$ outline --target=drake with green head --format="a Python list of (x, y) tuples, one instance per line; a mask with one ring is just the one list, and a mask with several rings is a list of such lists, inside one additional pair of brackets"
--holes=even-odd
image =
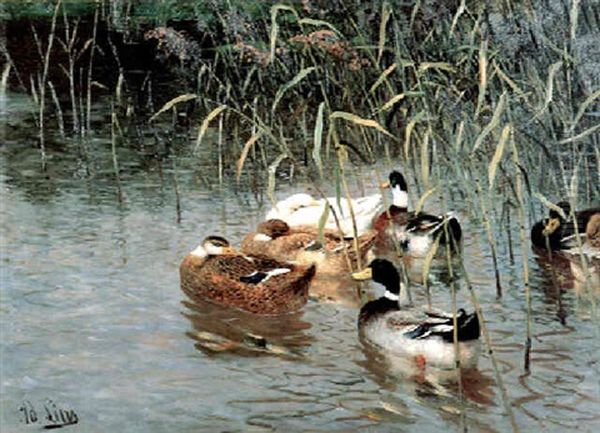
[[(355, 280), (366, 280), (370, 279), (383, 285), (386, 290), (383, 296), (367, 303), (360, 310), (358, 324), (360, 335), (369, 342), (388, 352), (396, 355), (412, 357), (416, 360), (440, 368), (454, 368), (455, 364), (454, 336), (455, 328), (452, 314), (441, 312), (428, 312), (407, 308), (405, 291), (398, 272), (392, 263), (384, 259), (374, 259), (367, 268), (352, 275)], [(478, 362), (480, 327), (476, 313), (468, 314), (462, 309), (456, 312), (458, 349), (458, 357), (462, 367), (472, 367)]]
[(375, 221), (373, 227), (378, 233), (375, 252), (376, 255), (384, 254), (386, 250), (391, 251), (394, 247), (394, 239), (398, 243), (404, 253), (413, 257), (425, 257), (434, 243), (438, 238), (441, 245), (449, 244), (452, 252), (458, 251), (462, 237), (462, 231), (458, 218), (451, 212), (444, 215), (435, 215), (421, 212), (417, 214), (408, 211), (408, 191), (407, 183), (403, 175), (399, 171), (395, 170), (390, 173), (388, 182), (383, 183), (380, 187), (391, 189), (392, 202), (387, 211), (383, 212)]
[(304, 266), (283, 262), (263, 256), (247, 256), (237, 253), (229, 244), (227, 240), (219, 236), (209, 236), (195, 249), (185, 257), (180, 266), (180, 277), (182, 290), (192, 298), (197, 297), (257, 314), (282, 314), (299, 310), (307, 301), (309, 284), (315, 272), (315, 265)]

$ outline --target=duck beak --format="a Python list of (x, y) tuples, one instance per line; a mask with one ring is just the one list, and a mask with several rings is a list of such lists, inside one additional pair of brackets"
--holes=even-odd
[(559, 218), (550, 218), (546, 224), (542, 233), (544, 236), (548, 236), (555, 232), (560, 226), (561, 225), (560, 220)]
[(389, 181), (385, 181), (380, 184), (380, 188), (382, 189), (386, 189), (391, 187), (391, 185)]
[(229, 246), (227, 247), (223, 247), (221, 253), (221, 255), (236, 255), (238, 254), (234, 248)]
[(370, 268), (366, 268), (360, 272), (352, 273), (352, 277), (354, 280), (361, 281), (372, 279), (372, 269)]

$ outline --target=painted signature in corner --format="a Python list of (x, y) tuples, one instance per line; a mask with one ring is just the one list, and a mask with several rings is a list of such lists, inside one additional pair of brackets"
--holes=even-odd
[(51, 399), (46, 399), (43, 405), (43, 411), (36, 410), (33, 404), (28, 400), (24, 400), (19, 409), (23, 416), (21, 421), (26, 424), (42, 424), (43, 429), (49, 429), (60, 428), (66, 426), (78, 424), (79, 418), (73, 409), (65, 409), (58, 407)]

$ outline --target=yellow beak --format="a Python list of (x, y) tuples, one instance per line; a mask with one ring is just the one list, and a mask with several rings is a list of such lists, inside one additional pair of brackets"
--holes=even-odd
[(391, 188), (389, 187), (391, 186), (389, 181), (385, 181), (380, 184), (380, 188), (383, 189)]
[(544, 236), (548, 236), (553, 233), (560, 227), (561, 223), (559, 218), (552, 218), (548, 220), (542, 233)]
[(354, 280), (361, 281), (372, 279), (372, 269), (370, 268), (366, 268), (363, 270), (352, 274), (352, 277)]

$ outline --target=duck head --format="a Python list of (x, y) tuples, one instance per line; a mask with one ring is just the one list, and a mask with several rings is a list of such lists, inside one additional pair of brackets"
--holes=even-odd
[(565, 223), (571, 210), (570, 204), (566, 201), (562, 201), (556, 204), (557, 207), (562, 210), (562, 213), (554, 209), (550, 209), (549, 217), (544, 227), (542, 234), (547, 237), (552, 235), (560, 229), (561, 225)]
[(388, 181), (382, 183), (381, 187), (385, 189), (386, 188), (390, 188), (392, 192), (392, 205), (399, 208), (408, 208), (408, 203), (407, 184), (404, 177), (400, 171), (394, 170), (389, 175)]
[(236, 255), (237, 253), (234, 248), (231, 247), (229, 243), (225, 238), (218, 236), (207, 236), (203, 241), (196, 249), (191, 252), (192, 255), (205, 258), (209, 256), (226, 255)]
[(352, 274), (352, 278), (358, 281), (362, 281), (371, 279), (376, 282), (382, 284), (386, 289), (384, 297), (398, 302), (400, 293), (401, 285), (400, 276), (395, 266), (389, 260), (377, 258), (373, 260), (364, 270)]
[(277, 238), (284, 235), (288, 234), (290, 229), (288, 224), (282, 220), (278, 219), (269, 219), (257, 225), (257, 233), (254, 237), (254, 241), (263, 241), (267, 242)]

